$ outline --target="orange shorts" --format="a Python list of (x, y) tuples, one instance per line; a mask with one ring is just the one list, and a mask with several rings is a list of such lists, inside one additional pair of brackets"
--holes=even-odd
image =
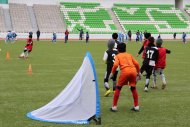
[(121, 73), (118, 80), (117, 86), (120, 86), (127, 85), (135, 87), (136, 85), (137, 72), (136, 71), (132, 71), (130, 70), (129, 72), (129, 70), (126, 72), (121, 72)]

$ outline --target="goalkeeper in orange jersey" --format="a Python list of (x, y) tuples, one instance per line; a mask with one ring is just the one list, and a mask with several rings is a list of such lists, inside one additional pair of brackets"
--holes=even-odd
[(139, 111), (138, 98), (138, 94), (136, 88), (136, 80), (137, 76), (139, 73), (140, 72), (140, 68), (139, 64), (134, 58), (131, 54), (127, 53), (126, 52), (126, 44), (124, 43), (120, 43), (117, 47), (119, 54), (118, 53), (115, 57), (115, 60), (110, 77), (111, 78), (114, 74), (115, 73), (118, 66), (119, 66), (121, 71), (120, 74), (116, 87), (115, 94), (114, 92), (113, 104), (110, 110), (114, 112), (117, 111), (117, 105), (120, 94), (121, 88), (122, 90), (123, 85), (129, 85), (131, 90), (134, 101), (134, 106), (131, 110), (135, 111)]

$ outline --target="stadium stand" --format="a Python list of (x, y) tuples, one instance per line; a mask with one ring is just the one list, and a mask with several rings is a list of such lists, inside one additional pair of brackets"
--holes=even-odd
[(29, 14), (27, 9), (27, 5), (25, 4), (19, 4), (11, 3), (10, 2), (9, 7), (11, 18), (13, 30), (15, 30), (17, 32), (30, 32), (28, 31), (32, 30), (31, 22), (30, 19)]
[(186, 12), (190, 15), (190, 5), (186, 5), (186, 9), (185, 7)]
[(6, 30), (5, 25), (4, 14), (3, 9), (4, 8), (0, 7), (0, 32), (5, 32)]
[[(151, 33), (156, 35), (160, 34), (164, 34), (169, 37), (175, 32), (180, 34), (183, 32), (190, 33), (190, 4), (188, 0), (176, 2), (175, 0), (168, 1), (162, 0), (149, 2), (146, 0), (137, 1), (139, 0), (130, 1), (132, 0), (119, 0), (121, 1), (113, 0), (106, 1), (92, 0), (37, 0), (0, 0), (0, 32), (5, 32), (9, 30), (13, 30), (18, 33), (22, 33), (26, 34), (30, 31), (36, 32), (37, 28), (43, 33), (45, 38), (47, 33), (47, 35), (52, 37), (52, 32), (58, 32), (58, 37), (62, 37), (66, 27), (74, 37), (79, 33), (78, 29), (83, 29), (84, 32), (88, 31), (88, 32), (93, 35), (89, 36), (96, 38), (98, 33), (101, 37), (110, 37), (109, 34), (114, 32), (118, 32), (125, 33), (130, 29), (134, 34), (138, 30), (142, 31), (142, 32), (146, 30)], [(174, 8), (179, 7), (180, 9)], [(184, 5), (186, 5), (184, 10)]]
[(122, 27), (125, 31), (128, 31), (129, 29), (134, 33), (138, 30), (142, 31), (146, 30), (152, 33), (161, 33), (186, 32), (190, 32), (190, 23), (185, 17), (179, 9), (175, 9), (173, 5), (158, 5), (134, 4), (114, 4), (114, 7), (112, 8)]
[(10, 30), (14, 30), (12, 28), (12, 24), (10, 14), (10, 12), (8, 8), (3, 8), (4, 17), (6, 29), (7, 31)]
[(61, 17), (60, 10), (58, 6), (56, 5), (44, 5), (34, 4), (33, 7), (37, 22), (38, 26), (38, 28), (39, 28), (41, 32), (48, 32), (46, 33), (53, 32), (64, 32), (65, 29), (63, 21)]
[(34, 13), (33, 6), (27, 6), (30, 19), (33, 31), (37, 31), (38, 29), (38, 27), (35, 14)]
[(118, 31), (113, 21), (105, 8), (101, 7), (99, 3), (77, 3), (61, 2), (61, 12), (62, 12), (64, 16), (64, 20), (67, 26), (67, 27), (71, 33), (78, 33), (78, 32), (77, 28), (82, 29), (85, 31), (89, 31), (91, 33), (109, 33), (116, 32)]

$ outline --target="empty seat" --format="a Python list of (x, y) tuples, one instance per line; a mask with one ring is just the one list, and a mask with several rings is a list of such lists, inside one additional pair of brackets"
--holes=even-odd
[(124, 30), (126, 31), (130, 29), (134, 34), (137, 30), (146, 30), (152, 33), (171, 33), (173, 30), (177, 32), (181, 31), (179, 29), (179, 28), (185, 31), (186, 31), (190, 32), (189, 28), (190, 24), (190, 23), (179, 9), (175, 9), (173, 5), (160, 5), (132, 4), (114, 4), (114, 6), (112, 9), (114, 12), (119, 21), (121, 26), (123, 26)]
[(67, 2), (63, 2), (62, 1), (60, 10), (61, 10), (64, 17), (64, 20), (67, 26), (71, 33), (78, 33), (78, 29), (83, 29), (84, 31), (88, 31), (91, 33), (108, 33), (117, 32), (117, 29), (110, 16), (105, 8), (101, 7), (99, 3), (75, 3)]
[(64, 32), (64, 27), (63, 20), (62, 20), (59, 8), (57, 5), (44, 5), (34, 4), (33, 7), (37, 22), (38, 26), (38, 28), (39, 28), (41, 32), (49, 32), (47, 33), (52, 32)]
[(4, 15), (3, 10), (2, 6), (1, 8), (0, 6), (0, 32), (6, 32), (5, 23)]
[(27, 5), (25, 4), (19, 4), (11, 3), (10, 2), (9, 7), (11, 18), (13, 29), (18, 32), (27, 32), (33, 29), (32, 28), (32, 27), (29, 15), (27, 8)]

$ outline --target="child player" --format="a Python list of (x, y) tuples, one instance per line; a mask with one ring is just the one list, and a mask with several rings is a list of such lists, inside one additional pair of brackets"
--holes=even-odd
[(7, 31), (9, 32), (7, 33), (5, 42), (8, 43), (12, 42), (13, 38), (12, 33), (11, 31)]
[(109, 109), (113, 112), (116, 112), (117, 110), (117, 105), (120, 94), (121, 88), (122, 90), (123, 85), (129, 85), (133, 96), (134, 102), (134, 106), (131, 110), (135, 111), (139, 111), (138, 98), (138, 94), (136, 88), (136, 80), (137, 76), (140, 71), (140, 67), (139, 64), (134, 58), (131, 54), (127, 53), (126, 52), (126, 45), (125, 43), (121, 43), (117, 46), (118, 52), (119, 53), (115, 56), (115, 60), (110, 77), (110, 78), (115, 74), (116, 70), (118, 67), (119, 66), (121, 71), (120, 74), (116, 87), (116, 89), (114, 93), (113, 103), (111, 109)]
[(27, 43), (24, 49), (24, 50), (19, 57), (22, 58), (28, 58), (29, 53), (32, 51), (33, 45), (32, 35), (29, 35), (29, 38), (27, 39)]
[(142, 57), (144, 60), (145, 56), (145, 52), (146, 46), (147, 46), (149, 42), (148, 38), (152, 36), (151, 35), (150, 33), (145, 33), (144, 35), (144, 39), (145, 38), (142, 46), (137, 55), (136, 54), (137, 58), (143, 51)]
[[(118, 34), (117, 33), (114, 33), (112, 34), (112, 38), (114, 40), (114, 48), (113, 49), (114, 49), (114, 51), (117, 51), (117, 45), (120, 43), (117, 39), (118, 39)], [(113, 91), (115, 90), (115, 84), (116, 84), (117, 74), (118, 73), (118, 69), (116, 70), (116, 74), (114, 76), (112, 80), (113, 80)], [(108, 89), (104, 95), (106, 97), (111, 93), (111, 90)], [(107, 79), (104, 79), (104, 86), (107, 86), (105, 84), (107, 80)], [(111, 68), (108, 76), (110, 75), (111, 71), (112, 68), (110, 67)], [(107, 77), (105, 76), (105, 78)], [(112, 65), (113, 66), (113, 64)], [(105, 87), (107, 89), (107, 88)], [(108, 42), (109, 43), (109, 42)], [(104, 55), (105, 55), (105, 54)], [(115, 56), (115, 55), (114, 55)], [(103, 58), (104, 59), (104, 58)], [(105, 58), (106, 59), (106, 58)], [(105, 60), (104, 60), (105, 61)], [(107, 72), (106, 72), (107, 73)]]
[(90, 33), (86, 32), (86, 43), (90, 42), (89, 41), (89, 34)]
[(53, 32), (52, 43), (56, 43), (57, 39), (57, 37), (56, 32)]
[(166, 85), (166, 81), (164, 73), (164, 70), (166, 66), (166, 54), (170, 54), (171, 52), (171, 51), (163, 47), (161, 47), (163, 42), (163, 40), (161, 39), (157, 39), (156, 43), (157, 49), (158, 47), (159, 56), (155, 67), (153, 73), (154, 78), (153, 83), (153, 87), (151, 88), (157, 88), (156, 84), (157, 80), (156, 76), (158, 75), (156, 74), (160, 74), (162, 81), (162, 89), (165, 89)]
[[(109, 95), (111, 92), (108, 82), (109, 80), (109, 76), (110, 76), (114, 61), (115, 54), (116, 56), (118, 53), (119, 52), (115, 49), (114, 48), (115, 44), (115, 40), (112, 40), (112, 39), (108, 41), (108, 49), (105, 51), (103, 59), (107, 65), (106, 71), (104, 79), (104, 86), (106, 89), (106, 93), (104, 95), (105, 97), (109, 96)], [(118, 71), (117, 70), (114, 74), (113, 79), (112, 77), (113, 85), (113, 91), (115, 91), (116, 82), (117, 76)]]
[(183, 32), (182, 37), (183, 43), (186, 44), (186, 34), (187, 33)]
[(140, 70), (140, 76), (145, 70), (146, 72), (146, 79), (144, 91), (147, 92), (148, 92), (149, 83), (150, 81), (150, 77), (152, 74), (153, 68), (155, 67), (158, 57), (159, 53), (158, 52), (158, 48), (155, 46), (154, 41), (155, 41), (154, 37), (149, 37), (149, 43), (146, 48), (145, 51), (145, 57), (143, 61), (143, 63)]

